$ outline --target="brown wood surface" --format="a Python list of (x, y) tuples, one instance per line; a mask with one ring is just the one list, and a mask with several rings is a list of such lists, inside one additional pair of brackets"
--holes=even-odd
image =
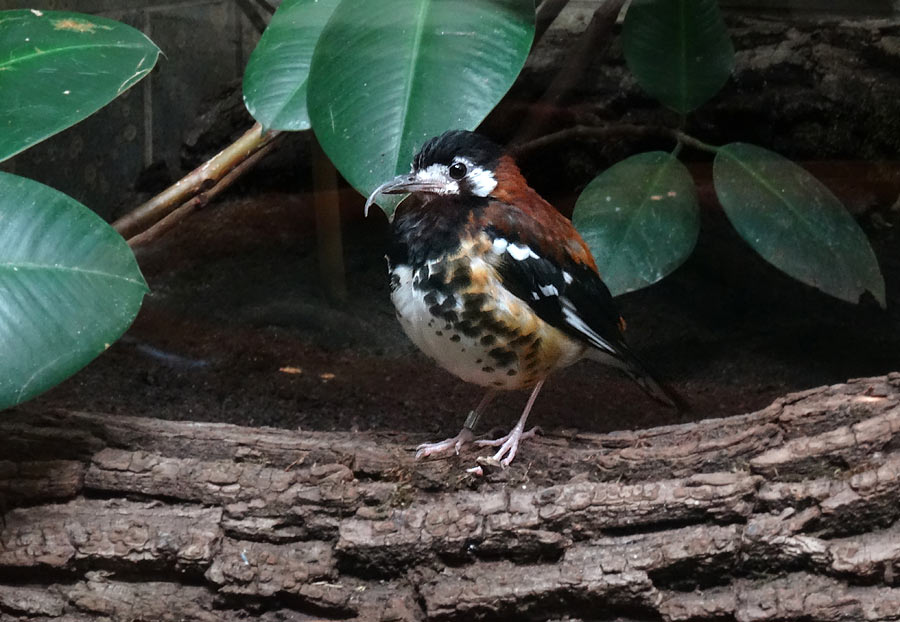
[(661, 428), (605, 434), (553, 433), (528, 442), (511, 468), (476, 477), (464, 474), (476, 455), (414, 463), (412, 448), (422, 437), (397, 433), (307, 432), (69, 412), (13, 411), (0, 417), (0, 492), (3, 504), (0, 531), (0, 621), (15, 620), (332, 620), (616, 619), (627, 620), (900, 620), (900, 400), (900, 373), (785, 396), (758, 413)]

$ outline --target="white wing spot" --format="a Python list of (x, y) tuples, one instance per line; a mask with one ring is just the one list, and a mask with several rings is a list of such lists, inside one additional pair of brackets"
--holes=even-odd
[(515, 244), (509, 244), (507, 251), (515, 260), (522, 261), (530, 257), (531, 258), (538, 259), (538, 255), (528, 246), (522, 246)]
[(502, 255), (507, 249), (508, 243), (506, 239), (502, 238), (496, 238), (492, 244), (492, 252), (498, 255)]
[(573, 278), (569, 272), (563, 271), (562, 273), (564, 281), (564, 282), (568, 285), (572, 284), (573, 280)]
[(555, 286), (551, 284), (552, 285), (539, 286), (540, 291), (542, 295), (546, 297), (549, 296), (558, 296), (559, 292)]

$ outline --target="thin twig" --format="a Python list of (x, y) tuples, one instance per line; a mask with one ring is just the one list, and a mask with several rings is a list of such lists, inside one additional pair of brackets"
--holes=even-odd
[(122, 236), (128, 239), (147, 229), (193, 197), (214, 186), (233, 169), (279, 136), (280, 132), (276, 131), (262, 132), (261, 124), (257, 123), (236, 141), (215, 156), (164, 191), (115, 221), (112, 225)]
[(231, 170), (228, 174), (221, 178), (215, 186), (197, 195), (171, 212), (148, 229), (128, 239), (127, 243), (133, 248), (144, 245), (156, 240), (173, 228), (194, 211), (207, 205), (220, 194), (276, 147), (277, 142), (269, 142)]
[(719, 148), (704, 142), (682, 131), (662, 126), (649, 126), (622, 123), (602, 126), (576, 126), (548, 134), (524, 143), (512, 147), (511, 152), (516, 158), (523, 155), (569, 139), (603, 139), (620, 136), (641, 137), (656, 137), (669, 138), (681, 144), (705, 151), (716, 153)]

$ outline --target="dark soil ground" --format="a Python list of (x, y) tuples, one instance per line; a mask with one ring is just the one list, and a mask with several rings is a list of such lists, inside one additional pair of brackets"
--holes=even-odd
[[(388, 430), (444, 436), (456, 433), (482, 390), (462, 383), (430, 362), (409, 343), (393, 317), (382, 255), (387, 223), (382, 216), (361, 220), (362, 199), (350, 191), (343, 194), (344, 248), (349, 295), (345, 303), (328, 303), (318, 271), (312, 210), (308, 195), (269, 193), (229, 200), (198, 213), (168, 236), (137, 253), (152, 291), (131, 331), (91, 365), (29, 406), (319, 430)], [(900, 369), (900, 213), (887, 201), (866, 207), (859, 220), (871, 238), (887, 280), (888, 308), (885, 312), (867, 295), (859, 306), (841, 302), (786, 277), (754, 254), (731, 228), (702, 180), (703, 228), (695, 253), (677, 272), (654, 286), (619, 298), (633, 348), (694, 407), (688, 418), (720, 417), (759, 409), (783, 393)], [(547, 384), (531, 419), (546, 429), (576, 428), (593, 432), (654, 426), (679, 421), (676, 414), (650, 400), (628, 380), (596, 364), (583, 362), (559, 373)], [(511, 426), (526, 401), (524, 392), (496, 401), (479, 430)], [(564, 212), (571, 199), (558, 200)]]

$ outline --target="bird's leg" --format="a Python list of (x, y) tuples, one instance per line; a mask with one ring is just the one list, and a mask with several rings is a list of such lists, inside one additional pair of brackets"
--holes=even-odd
[(520, 440), (534, 436), (537, 430), (536, 427), (526, 432), (524, 430), (526, 421), (532, 407), (542, 387), (544, 381), (542, 379), (534, 388), (530, 396), (523, 412), (514, 428), (505, 436), (501, 438), (493, 440), (480, 440), (475, 443), (480, 446), (500, 446), (499, 450), (491, 459), (498, 462), (504, 467), (508, 466), (515, 457)]
[(416, 449), (415, 459), (417, 460), (453, 449), (458, 456), (463, 446), (470, 444), (474, 437), (473, 430), (481, 415), (497, 394), (496, 390), (490, 389), (484, 396), (474, 410), (470, 412), (466, 419), (463, 427), (455, 437), (449, 438), (439, 442), (421, 444)]

